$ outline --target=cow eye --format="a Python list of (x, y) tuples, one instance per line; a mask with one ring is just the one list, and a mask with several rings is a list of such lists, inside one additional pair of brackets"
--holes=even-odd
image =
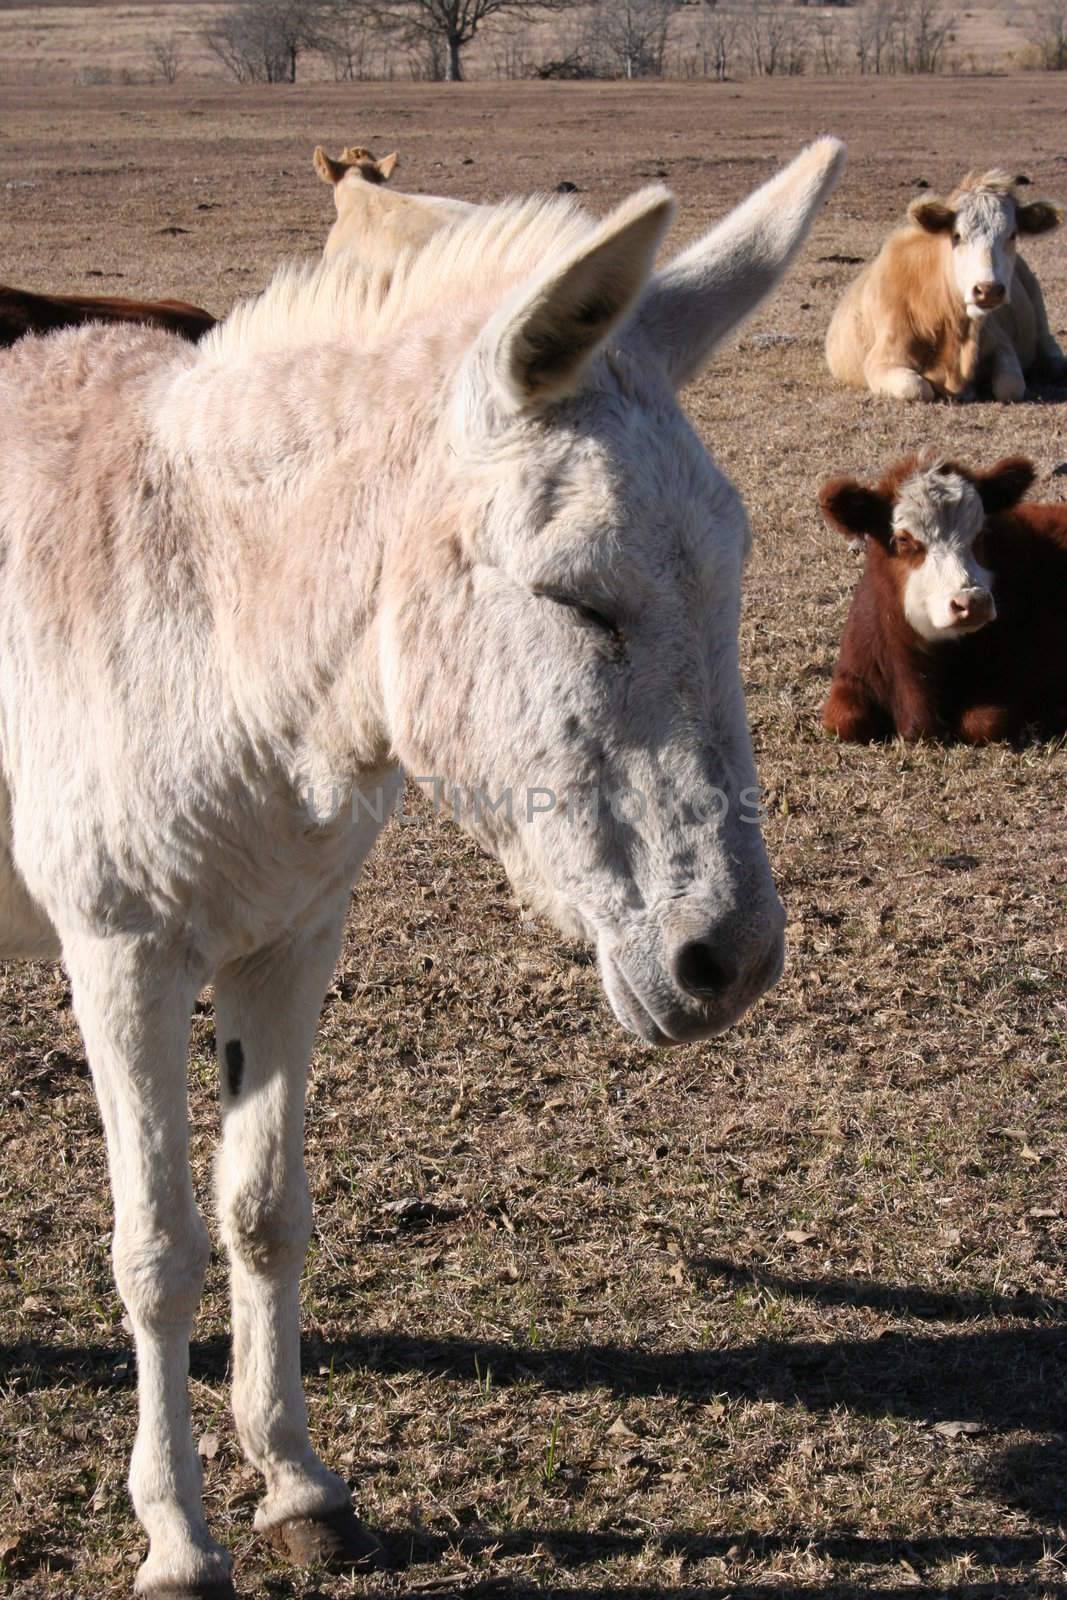
[(891, 547), (894, 553), (900, 555), (914, 554), (923, 548), (918, 541), (905, 531), (893, 533), (891, 540)]
[(961, 234), (957, 231), (953, 231), (951, 238), (952, 246), (957, 247), (961, 242)]

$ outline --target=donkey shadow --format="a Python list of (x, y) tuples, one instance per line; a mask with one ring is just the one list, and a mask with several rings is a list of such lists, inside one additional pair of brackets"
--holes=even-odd
[[(843, 1407), (860, 1415), (977, 1424), (992, 1434), (1029, 1430), (1042, 1435), (998, 1454), (984, 1484), (996, 1499), (1037, 1519), (1050, 1531), (991, 1537), (925, 1534), (882, 1539), (793, 1529), (772, 1534), (710, 1535), (695, 1529), (674, 1529), (660, 1536), (550, 1529), (458, 1529), (445, 1539), (420, 1529), (378, 1529), (402, 1569), (438, 1562), (450, 1549), (469, 1556), (491, 1549), (504, 1556), (549, 1551), (563, 1570), (658, 1546), (664, 1558), (698, 1561), (740, 1548), (768, 1556), (801, 1543), (828, 1558), (889, 1566), (906, 1557), (913, 1567), (965, 1557), (1014, 1572), (1014, 1583), (1064, 1541), (1067, 1518), (1067, 1299), (952, 1292), (842, 1278), (798, 1279), (739, 1266), (721, 1258), (698, 1256), (688, 1263), (694, 1281), (745, 1284), (827, 1305), (866, 1308), (900, 1316), (901, 1324), (877, 1337), (840, 1337), (824, 1341), (762, 1338), (721, 1351), (692, 1350), (658, 1353), (613, 1344), (541, 1345), (397, 1334), (359, 1336), (316, 1346), (316, 1358), (338, 1373), (425, 1374), (463, 1380), (491, 1368), (495, 1388), (534, 1381), (563, 1394), (597, 1386), (624, 1398), (673, 1394), (696, 1404), (726, 1397), (802, 1404), (816, 1413)], [(17, 1380), (22, 1392), (74, 1383), (91, 1389), (133, 1384), (132, 1362), (118, 1346), (57, 1347), (28, 1343), (0, 1345), (0, 1384)], [(594, 1592), (620, 1600), (690, 1600), (727, 1594), (759, 1600), (912, 1597), (917, 1589), (840, 1583), (827, 1586), (563, 1589), (553, 1584), (554, 1600), (587, 1600)], [(218, 1338), (192, 1345), (192, 1373), (217, 1382), (226, 1375), (230, 1351)], [(493, 1600), (545, 1593), (535, 1582), (497, 1579), (462, 1587), (464, 1596)], [(951, 1600), (993, 1600), (1004, 1587), (973, 1582), (936, 1589)], [(1067, 1583), (1044, 1580), (1040, 1593), (1067, 1599)], [(306, 1600), (327, 1600), (323, 1590), (292, 1588)], [(990, 1317), (1013, 1319), (1011, 1327), (981, 1327)]]

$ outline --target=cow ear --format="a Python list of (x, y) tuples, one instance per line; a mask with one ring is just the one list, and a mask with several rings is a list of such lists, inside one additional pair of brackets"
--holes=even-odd
[(344, 175), (346, 168), (343, 162), (333, 160), (320, 145), (314, 149), (313, 162), (316, 171), (322, 180), (332, 185), (336, 185)]
[(955, 224), (955, 211), (943, 201), (919, 197), (908, 206), (908, 217), (926, 231), (934, 234), (951, 231)]
[(851, 540), (869, 536), (883, 543), (888, 541), (891, 530), (891, 503), (884, 495), (854, 479), (837, 478), (829, 481), (822, 487), (819, 497), (820, 509), (827, 522)]
[(1048, 202), (1036, 201), (1017, 206), (1017, 223), (1020, 231), (1027, 234), (1039, 234), (1054, 230), (1062, 223), (1064, 214), (1061, 208)]
[(394, 151), (380, 159), (377, 164), (379, 172), (384, 182), (388, 180), (396, 167), (399, 159), (398, 152)]
[(987, 515), (1006, 511), (1015, 506), (1031, 486), (1036, 476), (1036, 469), (1031, 461), (1023, 457), (1004, 458), (986, 472), (974, 474), (973, 481)]

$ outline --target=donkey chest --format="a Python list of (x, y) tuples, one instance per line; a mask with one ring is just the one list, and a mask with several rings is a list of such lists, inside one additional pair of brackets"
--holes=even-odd
[(326, 906), (347, 895), (388, 814), (395, 784), (389, 773), (371, 775), (364, 791), (334, 798), (330, 812), (302, 786), (280, 776), (232, 772), (208, 782), (192, 781), (181, 787), (121, 784), (107, 796), (84, 795), (60, 817), (16, 805), (15, 848), (20, 875), (59, 933), (71, 925), (102, 932), (166, 933), (178, 930), (209, 967), (263, 947), (321, 917)]

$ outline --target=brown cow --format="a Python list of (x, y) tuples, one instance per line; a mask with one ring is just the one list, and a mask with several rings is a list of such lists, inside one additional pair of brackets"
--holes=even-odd
[(967, 176), (946, 202), (926, 196), (911, 203), (906, 224), (889, 235), (879, 254), (851, 284), (834, 313), (826, 338), (826, 357), (832, 375), (843, 383), (908, 400), (932, 400), (938, 395), (957, 400), (972, 399), (980, 386), (989, 385), (996, 401), (1023, 399), (1027, 375), (1042, 371), (1055, 380), (1064, 377), (1067, 364), (1050, 330), (1043, 297), (1035, 274), (1015, 251), (1018, 236), (1045, 233), (1061, 224), (1062, 210), (1044, 201), (1023, 201), (1016, 192), (1021, 180), (997, 170)]
[(823, 718), (825, 726), (845, 740), (868, 741), (897, 734), (909, 740), (940, 737), (974, 743), (1019, 738), (1029, 729), (1046, 737), (1067, 732), (1067, 504), (1017, 504), (1035, 478), (1033, 464), (1022, 458), (1005, 459), (984, 473), (946, 460), (935, 463), (912, 456), (892, 466), (874, 488), (843, 477), (827, 483), (820, 494), (821, 511), (835, 528), (866, 545), (865, 569), (854, 593)]
[(0, 348), (12, 345), (24, 335), (46, 333), (60, 328), (92, 322), (120, 322), (154, 325), (168, 330), (195, 343), (215, 324), (216, 319), (204, 309), (182, 301), (144, 301), (119, 297), (65, 296), (41, 294), (0, 284)]

